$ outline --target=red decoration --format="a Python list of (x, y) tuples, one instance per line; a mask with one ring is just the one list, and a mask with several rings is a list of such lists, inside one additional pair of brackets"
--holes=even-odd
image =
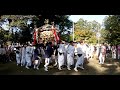
[(54, 29), (52, 30), (56, 41), (58, 44), (59, 39), (60, 40), (57, 34), (56, 29)]
[(35, 45), (37, 43), (36, 36), (36, 31), (34, 31), (34, 39), (33, 44)]

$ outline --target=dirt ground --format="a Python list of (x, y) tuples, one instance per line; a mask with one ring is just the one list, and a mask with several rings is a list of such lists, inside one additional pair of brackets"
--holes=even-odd
[(44, 65), (41, 65), (39, 70), (35, 70), (32, 68), (28, 70), (25, 67), (17, 66), (15, 61), (6, 63), (4, 64), (0, 63), (0, 75), (120, 75), (120, 60), (112, 60), (111, 58), (107, 58), (104, 65), (100, 65), (97, 59), (96, 58), (95, 56), (94, 58), (89, 60), (90, 61), (85, 61), (84, 68), (85, 68), (84, 70), (78, 69), (80, 71), (76, 72), (72, 69), (73, 70), (69, 71), (65, 68), (64, 67), (62, 71), (60, 71), (56, 68), (52, 66), (49, 66), (50, 68), (48, 72), (45, 72), (43, 66)]

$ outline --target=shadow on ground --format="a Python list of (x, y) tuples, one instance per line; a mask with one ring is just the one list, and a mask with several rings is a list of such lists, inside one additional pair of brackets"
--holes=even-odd
[(56, 67), (50, 66), (50, 68), (48, 72), (45, 72), (43, 67), (43, 63), (40, 67), (40, 70), (35, 70), (32, 68), (29, 70), (28, 71), (25, 67), (17, 66), (16, 67), (16, 63), (15, 61), (11, 62), (9, 62), (5, 64), (0, 63), (0, 75), (119, 75), (120, 73), (120, 68), (119, 70), (120, 64), (120, 62), (117, 60), (112, 60), (110, 59), (111, 58), (107, 59), (104, 65), (100, 65), (98, 64), (98, 60), (95, 60), (97, 59), (87, 61), (86, 59), (84, 67), (85, 68), (84, 70), (78, 69), (80, 71), (76, 72), (73, 69), (73, 67), (71, 71), (69, 71), (65, 68), (64, 67), (62, 71), (59, 71)]

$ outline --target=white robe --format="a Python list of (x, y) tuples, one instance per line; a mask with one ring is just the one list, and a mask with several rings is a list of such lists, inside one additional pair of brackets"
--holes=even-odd
[(84, 61), (84, 57), (85, 55), (83, 50), (83, 46), (79, 44), (77, 46), (77, 54), (81, 54), (83, 55), (80, 57), (77, 55), (77, 61), (75, 67), (78, 67), (79, 65), (83, 65)]
[(22, 55), (21, 64), (24, 65), (25, 65), (26, 59), (26, 50), (24, 46), (22, 49)]
[[(18, 53), (20, 54), (16, 53), (16, 60), (17, 64), (20, 64), (21, 57), (20, 59), (21, 56), (20, 53)], [(19, 51), (19, 52), (21, 51), (17, 50), (15, 51)]]
[[(64, 50), (61, 46), (59, 49), (58, 47), (58, 65), (60, 68), (63, 64), (64, 66)], [(60, 56), (60, 54), (61, 52), (62, 54)], [(60, 53), (59, 53), (59, 52), (60, 52)]]
[(72, 65), (74, 65), (74, 53), (75, 49), (74, 46), (70, 45), (69, 45), (67, 49), (67, 66), (70, 67)]
[(96, 54), (98, 58), (99, 57), (100, 49), (100, 48), (101, 47), (97, 46)]
[(63, 64), (67, 65), (67, 49), (68, 45), (66, 44), (65, 43), (65, 48), (64, 57), (65, 63)]
[(31, 66), (32, 60), (31, 61), (32, 57), (32, 51), (30, 50), (32, 50), (30, 46), (27, 46), (26, 49), (26, 60), (27, 66)]

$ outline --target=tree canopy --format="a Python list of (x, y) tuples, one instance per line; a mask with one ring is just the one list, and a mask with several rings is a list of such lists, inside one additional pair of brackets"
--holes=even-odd
[(106, 42), (107, 42), (113, 45), (117, 45), (120, 44), (120, 15), (109, 15), (109, 16), (105, 18), (104, 23), (106, 35), (104, 37)]
[[(20, 31), (18, 32), (13, 33), (15, 34), (11, 34), (15, 36), (11, 37), (15, 40), (13, 41), (23, 42), (24, 39), (24, 42), (30, 40), (32, 40), (32, 37), (31, 32), (32, 32), (30, 28), (31, 26), (33, 31), (35, 25), (38, 27), (43, 26), (41, 25), (45, 25), (44, 24), (45, 19), (49, 19), (49, 24), (54, 21), (55, 24), (58, 25), (59, 25), (60, 33), (61, 35), (63, 32), (67, 32), (65, 31), (70, 32), (68, 31), (72, 26), (72, 21), (69, 20), (69, 15), (1, 15), (1, 17), (0, 21), (3, 22), (6, 20), (4, 19), (8, 19), (9, 23), (9, 27), (11, 28), (12, 27), (16, 27), (20, 28)], [(33, 22), (29, 25), (27, 25), (27, 23), (29, 19)], [(17, 40), (16, 38), (17, 36)]]
[(84, 40), (89, 43), (93, 43), (96, 44), (97, 42), (97, 36), (96, 36), (98, 32), (99, 29), (101, 28), (99, 23), (95, 21), (89, 22), (88, 21), (81, 18), (75, 23), (75, 28), (74, 32), (75, 36), (74, 34), (75, 38), (75, 42), (76, 41)]

